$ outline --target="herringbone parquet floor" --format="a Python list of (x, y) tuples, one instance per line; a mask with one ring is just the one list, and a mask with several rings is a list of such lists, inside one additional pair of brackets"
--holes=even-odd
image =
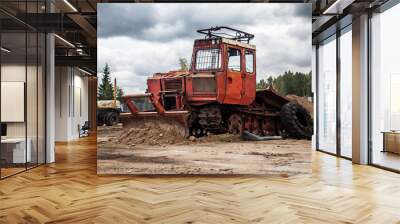
[(0, 223), (172, 223), (321, 223), (400, 223), (400, 175), (381, 170), (373, 167), (353, 165), (348, 161), (318, 152), (313, 153), (313, 174), (308, 176), (280, 177), (241, 176), (221, 177), (194, 176), (190, 177), (164, 177), (96, 176), (96, 143), (94, 137), (86, 140), (69, 144), (58, 144), (57, 149), (57, 163), (40, 167), (10, 178), (0, 181)]

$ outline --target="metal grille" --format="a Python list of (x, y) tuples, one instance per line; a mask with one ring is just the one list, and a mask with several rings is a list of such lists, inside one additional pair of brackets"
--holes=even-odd
[(169, 79), (165, 80), (165, 90), (168, 91), (181, 91), (182, 89), (182, 83), (181, 79)]
[(198, 70), (210, 70), (219, 69), (221, 66), (221, 53), (220, 49), (215, 48), (213, 49), (201, 49), (196, 52), (196, 62), (195, 69)]

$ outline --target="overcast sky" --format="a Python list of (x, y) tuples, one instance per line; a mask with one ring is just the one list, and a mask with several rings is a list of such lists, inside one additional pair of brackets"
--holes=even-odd
[(306, 72), (311, 71), (311, 4), (267, 4), (263, 3), (243, 4), (211, 4), (207, 3), (197, 4), (164, 4), (100, 3), (98, 7), (98, 70), (100, 74), (106, 62), (110, 65), (112, 77), (116, 77), (119, 85), (124, 89), (125, 93), (145, 92), (146, 86), (146, 79), (154, 73), (179, 69), (179, 58), (186, 58), (190, 62), (192, 47), (194, 39), (204, 37), (195, 30), (215, 26), (228, 26), (245, 31), (256, 35), (251, 43), (257, 46), (257, 80), (280, 74), (287, 70)]

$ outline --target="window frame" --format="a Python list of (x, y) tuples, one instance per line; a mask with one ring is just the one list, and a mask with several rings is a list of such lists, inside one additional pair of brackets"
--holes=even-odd
[[(227, 56), (227, 66), (226, 64), (227, 70), (235, 72), (241, 72), (243, 68), (242, 63), (242, 50), (239, 48), (238, 48), (231, 46), (227, 46), (227, 52), (226, 50)], [(230, 58), (232, 56), (229, 56), (229, 49), (233, 49), (237, 50), (240, 54), (239, 55), (239, 70), (229, 68)]]
[[(222, 49), (219, 47), (215, 47), (217, 48), (201, 48), (197, 49), (194, 55), (194, 61), (193, 66), (195, 71), (219, 71), (223, 68), (222, 57)], [(213, 50), (218, 50), (218, 60), (219, 58), (217, 65), (219, 67), (211, 68), (199, 69), (198, 66), (198, 53), (201, 51), (207, 51), (207, 50), (211, 52)]]
[[(245, 72), (249, 74), (254, 74), (255, 70), (255, 61), (254, 63), (255, 57), (254, 58), (255, 53), (254, 55), (254, 50), (250, 49), (245, 49), (244, 52), (245, 69)], [(247, 70), (247, 60), (248, 62), (246, 55), (249, 55), (245, 53), (247, 52), (251, 52), (251, 54), (248, 54), (252, 56), (252, 70), (250, 71)]]

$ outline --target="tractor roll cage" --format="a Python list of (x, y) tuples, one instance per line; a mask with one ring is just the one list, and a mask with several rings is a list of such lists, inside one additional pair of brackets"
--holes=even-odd
[(252, 38), (253, 40), (254, 36), (254, 35), (243, 31), (228, 27), (224, 26), (219, 26), (215, 27), (211, 27), (211, 28), (197, 30), (198, 33), (205, 34), (205, 39), (220, 38), (225, 38), (241, 42), (245, 42), (249, 43)]

